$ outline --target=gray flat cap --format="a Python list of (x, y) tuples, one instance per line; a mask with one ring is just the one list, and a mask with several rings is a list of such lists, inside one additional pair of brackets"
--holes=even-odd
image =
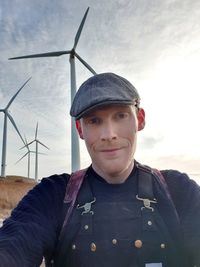
[(101, 106), (109, 104), (133, 104), (139, 107), (140, 98), (138, 93), (136, 89), (129, 81), (124, 78), (113, 73), (104, 73), (93, 76), (84, 82), (80, 87), (75, 96), (71, 107), (70, 114), (74, 118), (79, 119), (92, 109)]

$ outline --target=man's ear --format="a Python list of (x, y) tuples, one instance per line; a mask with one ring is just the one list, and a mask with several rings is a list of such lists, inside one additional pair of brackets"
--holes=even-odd
[(76, 128), (79, 134), (79, 137), (82, 139), (84, 139), (83, 136), (81, 124), (80, 120), (76, 120), (75, 124), (76, 122)]
[(145, 111), (141, 108), (139, 108), (138, 111), (137, 115), (138, 121), (138, 131), (142, 130), (143, 128), (144, 130), (145, 124)]

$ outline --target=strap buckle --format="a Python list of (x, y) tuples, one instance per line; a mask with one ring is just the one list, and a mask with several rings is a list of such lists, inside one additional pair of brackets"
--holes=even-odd
[(96, 198), (94, 196), (94, 199), (90, 202), (86, 203), (83, 205), (79, 205), (78, 203), (77, 208), (78, 209), (84, 209), (82, 213), (80, 214), (82, 215), (87, 213), (91, 213), (93, 216), (94, 212), (90, 210), (92, 209), (91, 208), (92, 204), (96, 202)]
[(152, 210), (152, 212), (155, 210), (153, 209), (155, 208), (151, 207), (151, 203), (157, 203), (157, 200), (155, 198), (152, 200), (144, 198), (137, 197), (139, 196), (137, 195), (136, 194), (136, 199), (141, 200), (139, 201), (143, 201), (143, 203), (144, 207), (141, 207), (141, 211), (142, 210), (145, 208)]

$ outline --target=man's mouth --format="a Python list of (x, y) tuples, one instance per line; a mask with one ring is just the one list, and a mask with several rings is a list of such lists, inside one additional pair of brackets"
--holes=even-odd
[(101, 152), (114, 152), (120, 150), (122, 148), (112, 148), (108, 149), (102, 149)]

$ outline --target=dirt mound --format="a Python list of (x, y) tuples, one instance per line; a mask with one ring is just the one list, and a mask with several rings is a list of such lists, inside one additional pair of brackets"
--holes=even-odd
[(5, 218), (9, 215), (11, 211), (18, 203), (25, 194), (36, 185), (36, 183), (33, 179), (25, 178), (27, 177), (15, 176), (8, 176), (5, 178), (0, 177), (0, 219), (4, 219)]
[[(16, 206), (23, 196), (37, 184), (33, 179), (25, 178), (27, 177), (15, 176), (7, 176), (6, 178), (0, 177), (0, 225), (1, 225), (4, 219), (9, 216), (12, 210)], [(45, 267), (45, 266), (44, 262), (40, 267)]]

